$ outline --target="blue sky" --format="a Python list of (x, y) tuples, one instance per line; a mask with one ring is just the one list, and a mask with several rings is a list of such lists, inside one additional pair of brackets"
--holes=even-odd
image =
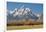
[(24, 8), (29, 8), (33, 10), (31, 11), (35, 13), (39, 13), (43, 12), (43, 4), (37, 3), (27, 3), (15, 2), (7, 2), (7, 9), (12, 11), (16, 8), (20, 8), (23, 4), (24, 6)]

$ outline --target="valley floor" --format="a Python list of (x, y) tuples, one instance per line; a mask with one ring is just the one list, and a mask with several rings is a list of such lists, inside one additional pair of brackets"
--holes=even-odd
[(7, 26), (7, 30), (16, 30), (27, 29), (34, 29), (39, 28), (43, 28), (43, 24), (39, 24), (41, 25), (30, 25), (18, 26)]

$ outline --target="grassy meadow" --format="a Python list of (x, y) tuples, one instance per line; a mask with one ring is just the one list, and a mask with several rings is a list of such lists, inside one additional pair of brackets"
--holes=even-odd
[(16, 30), (27, 29), (32, 29), (43, 28), (43, 25), (41, 24), (39, 25), (30, 25), (18, 26), (7, 26), (7, 30)]
[(25, 20), (26, 21), (16, 21), (12, 22), (14, 21), (10, 22), (9, 23), (11, 24), (7, 24), (7, 30), (16, 30), (27, 29), (34, 29), (39, 28), (43, 28), (43, 22), (39, 21), (34, 21), (34, 22), (30, 20), (29, 21)]

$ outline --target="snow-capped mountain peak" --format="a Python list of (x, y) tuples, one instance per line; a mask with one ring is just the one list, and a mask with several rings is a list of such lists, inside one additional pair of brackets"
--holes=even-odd
[(31, 11), (29, 8), (23, 8), (15, 10), (17, 12), (14, 12), (13, 16), (17, 16), (18, 14), (18, 16), (27, 14), (28, 13)]
[(34, 14), (33, 14), (31, 9), (29, 8), (24, 8), (20, 7), (22, 8), (17, 9), (19, 8), (15, 8), (14, 10), (10, 12), (13, 18), (18, 19), (37, 19), (38, 17)]

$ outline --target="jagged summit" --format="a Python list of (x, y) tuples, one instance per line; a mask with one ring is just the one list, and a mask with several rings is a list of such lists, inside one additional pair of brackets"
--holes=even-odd
[(18, 15), (19, 16), (24, 15), (32, 12), (31, 11), (29, 8), (21, 8), (23, 9), (18, 9), (16, 10), (15, 8), (15, 13), (14, 11), (13, 16), (17, 16)]
[(10, 15), (8, 16), (9, 20), (10, 18), (13, 19), (38, 19), (38, 18), (33, 12), (32, 14), (32, 10), (29, 8), (24, 8), (24, 6), (20, 7), (19, 9), (17, 8), (16, 8), (12, 11), (10, 11)]

